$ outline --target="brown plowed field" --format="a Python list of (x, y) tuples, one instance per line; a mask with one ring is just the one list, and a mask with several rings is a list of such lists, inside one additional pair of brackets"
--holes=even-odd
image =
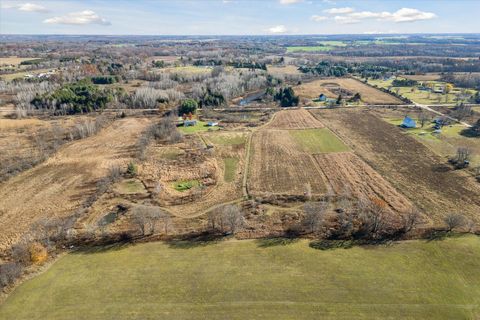
[(381, 91), (352, 78), (331, 78), (327, 79), (322, 79), (302, 84), (294, 88), (295, 93), (299, 95), (310, 99), (317, 98), (322, 93), (331, 98), (338, 98), (338, 93), (330, 91), (336, 85), (340, 88), (345, 89), (353, 94), (360, 93), (363, 102), (370, 104), (377, 104), (381, 105), (390, 104), (404, 104), (401, 100), (387, 93)]
[(69, 216), (76, 209), (93, 190), (98, 179), (106, 175), (109, 167), (114, 164), (125, 166), (133, 154), (135, 144), (141, 131), (148, 125), (149, 121), (145, 119), (126, 118), (115, 122), (95, 136), (71, 143), (63, 147), (50, 159), (34, 168), (24, 172), (0, 185), (0, 250), (17, 241), (21, 235), (28, 231), (33, 222), (40, 218)]
[(325, 176), (325, 177), (335, 194), (341, 194), (346, 192), (355, 198), (360, 199), (360, 198), (371, 199), (376, 198), (384, 200), (393, 212), (405, 212), (411, 209), (412, 205), (409, 200), (402, 195), (388, 182), (374, 170), (356, 155), (350, 152), (344, 153), (335, 153), (314, 155), (314, 157)]
[(323, 120), (326, 125), (336, 133), (366, 162), (421, 209), (438, 225), (443, 224), (442, 218), (448, 214), (454, 212), (462, 213), (474, 221), (480, 222), (480, 187), (472, 178), (461, 172), (451, 170), (445, 160), (434, 154), (426, 147), (409, 135), (405, 134), (398, 128), (381, 120), (366, 110), (344, 110), (340, 112), (335, 110), (315, 110), (314, 114)]
[(284, 110), (276, 113), (273, 119), (266, 128), (285, 129), (306, 129), (323, 128), (324, 126), (320, 121), (313, 117), (311, 113), (304, 109), (297, 109), (293, 110)]
[(315, 163), (312, 156), (307, 153), (300, 151), (298, 147), (287, 130), (260, 130), (254, 133), (252, 144), (252, 150), (251, 169), (249, 173), (249, 192), (254, 195), (276, 194), (297, 195), (303, 195), (306, 190), (306, 185), (310, 183), (312, 194), (321, 194), (325, 192), (326, 188), (320, 172)]

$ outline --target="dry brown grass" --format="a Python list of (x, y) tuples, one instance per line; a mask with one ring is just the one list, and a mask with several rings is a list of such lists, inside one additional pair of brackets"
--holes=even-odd
[(109, 168), (116, 163), (124, 168), (132, 156), (134, 145), (140, 133), (150, 123), (146, 119), (128, 118), (116, 122), (95, 136), (71, 143), (62, 148), (47, 161), (14, 177), (0, 185), (0, 224), (2, 228), (0, 235), (0, 250), (17, 241), (21, 235), (28, 231), (33, 222), (39, 219), (49, 217), (63, 217), (71, 215), (81, 204), (95, 188), (96, 181), (106, 175)]
[(428, 74), (414, 75), (402, 75), (402, 77), (408, 79), (418, 81), (432, 81), (439, 80), (441, 77), (441, 75), (437, 73), (426, 73)]
[(431, 219), (432, 223), (438, 226), (443, 226), (443, 217), (450, 213), (455, 212), (461, 213), (476, 222), (480, 222), (480, 186), (473, 178), (461, 172), (452, 170), (443, 158), (438, 156), (425, 146), (393, 125), (387, 123), (365, 110), (315, 110), (314, 114), (319, 116), (327, 126), (340, 136), (359, 156), (398, 190), (409, 199)]
[(323, 154), (315, 155), (314, 157), (322, 171), (332, 190), (336, 194), (350, 196), (357, 199), (382, 199), (393, 212), (405, 212), (412, 208), (410, 201), (401, 194), (388, 182), (379, 174), (357, 156), (349, 151), (344, 153)]
[(278, 66), (268, 65), (267, 67), (268, 73), (272, 74), (273, 75), (298, 75), (302, 73), (299, 71), (297, 66), (293, 65)]
[(272, 121), (268, 124), (268, 128), (283, 129), (307, 129), (322, 128), (325, 126), (314, 117), (313, 117), (311, 113), (304, 109), (297, 109), (293, 110), (284, 110), (276, 113)]
[(352, 93), (352, 95), (359, 92), (364, 102), (370, 104), (402, 104), (403, 102), (395, 97), (367, 85), (355, 79), (349, 78), (334, 78), (330, 79), (323, 79), (305, 83), (294, 88), (295, 93), (303, 97), (311, 99), (317, 98), (322, 93), (331, 98), (337, 98), (339, 94), (332, 92), (331, 87), (336, 85)]
[(5, 65), (19, 65), (21, 62), (30, 60), (34, 60), (36, 58), (20, 58), (15, 56), (13, 57), (1, 57), (0, 60), (0, 66)]
[(301, 151), (287, 130), (261, 130), (254, 133), (252, 144), (252, 150), (251, 169), (249, 173), (249, 192), (254, 195), (282, 194), (283, 195), (303, 195), (307, 189), (307, 183), (311, 186), (312, 194), (323, 194), (326, 190), (324, 182), (320, 175), (319, 169), (310, 154)]

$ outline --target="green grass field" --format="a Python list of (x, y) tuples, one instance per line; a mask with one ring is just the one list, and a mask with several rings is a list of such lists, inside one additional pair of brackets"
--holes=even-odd
[(207, 126), (207, 122), (202, 122), (204, 121), (197, 120), (197, 124), (194, 126), (190, 126), (184, 127), (186, 126), (181, 126), (177, 127), (179, 131), (185, 134), (191, 134), (200, 132), (215, 131), (219, 129), (219, 127), (211, 127)]
[(233, 182), (235, 179), (236, 171), (238, 164), (238, 158), (229, 157), (224, 159), (224, 164), (225, 168), (224, 177), (225, 182)]
[(200, 182), (197, 180), (187, 180), (183, 181), (178, 181), (174, 183), (173, 184), (173, 188), (178, 191), (182, 192), (188, 190), (192, 188), (200, 185)]
[(303, 51), (306, 52), (325, 51), (329, 51), (335, 49), (335, 46), (329, 45), (325, 45), (323, 46), (295, 46), (287, 47), (287, 53), (294, 52), (299, 52)]
[(92, 320), (97, 319), (444, 319), (477, 319), (480, 315), (480, 237), (469, 236), (438, 241), (410, 241), (386, 247), (358, 247), (323, 251), (310, 248), (307, 241), (226, 241), (196, 246), (188, 243), (150, 243), (111, 249), (69, 254), (58, 261), (45, 272), (21, 285), (0, 308), (0, 319)]
[(291, 130), (288, 131), (294, 139), (301, 147), (305, 151), (314, 154), (319, 153), (338, 152), (342, 152), (350, 150), (340, 139), (327, 128), (323, 128), (321, 129)]

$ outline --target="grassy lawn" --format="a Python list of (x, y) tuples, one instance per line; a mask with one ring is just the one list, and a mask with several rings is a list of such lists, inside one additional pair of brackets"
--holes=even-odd
[(197, 180), (186, 180), (184, 181), (178, 181), (173, 183), (173, 188), (178, 191), (182, 192), (188, 190), (192, 188), (200, 185), (200, 182)]
[(117, 192), (121, 194), (134, 194), (147, 193), (147, 192), (142, 182), (137, 179), (127, 179), (125, 180), (120, 182), (116, 184), (114, 188), (116, 192)]
[(124, 247), (70, 254), (62, 258), (45, 272), (21, 285), (0, 308), (0, 319), (74, 319), (78, 320), (107, 319), (436, 319), (477, 319), (480, 314), (480, 238), (474, 236), (427, 242), (409, 241), (387, 247), (358, 247), (323, 251), (310, 248), (307, 241), (226, 241), (204, 245), (151, 243)]
[(224, 159), (225, 170), (224, 174), (224, 178), (225, 182), (233, 182), (235, 179), (236, 171), (238, 163), (238, 158), (229, 157)]
[(327, 51), (335, 49), (335, 46), (327, 45), (323, 46), (295, 46), (287, 47), (287, 53), (292, 52), (296, 52), (303, 51), (307, 52), (322, 51)]
[(317, 153), (340, 152), (348, 151), (349, 149), (340, 139), (327, 128), (323, 128), (321, 129), (291, 130), (289, 132), (295, 140), (304, 150), (313, 154)]
[(181, 126), (177, 127), (179, 131), (185, 134), (191, 134), (201, 132), (211, 131), (215, 131), (219, 129), (219, 127), (211, 127), (207, 126), (207, 122), (202, 122), (204, 121), (197, 120), (197, 122), (195, 126), (190, 126), (184, 127), (186, 126)]

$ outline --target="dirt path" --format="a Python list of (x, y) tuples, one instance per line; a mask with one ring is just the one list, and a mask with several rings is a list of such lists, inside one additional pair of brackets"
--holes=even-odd
[(69, 216), (77, 208), (94, 189), (96, 181), (107, 173), (108, 168), (114, 164), (125, 165), (131, 159), (138, 136), (149, 122), (147, 119), (129, 118), (115, 122), (95, 136), (68, 144), (62, 148), (52, 157), (42, 164), (15, 177), (0, 186), (0, 250), (17, 241), (21, 235), (28, 231), (33, 222), (41, 218)]

